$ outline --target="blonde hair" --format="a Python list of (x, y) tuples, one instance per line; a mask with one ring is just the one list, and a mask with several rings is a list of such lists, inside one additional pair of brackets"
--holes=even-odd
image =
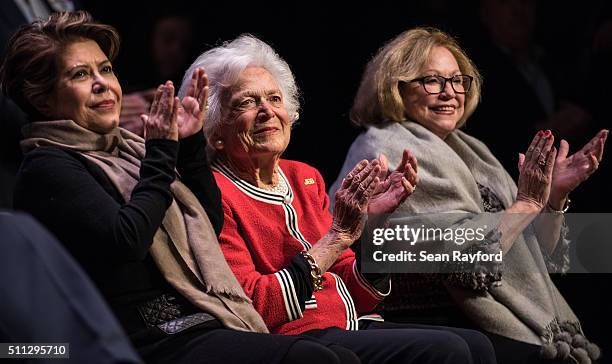
[(406, 120), (405, 107), (400, 92), (400, 83), (407, 82), (418, 77), (420, 71), (429, 60), (429, 56), (435, 47), (440, 46), (449, 50), (455, 58), (459, 66), (461, 73), (474, 77), (470, 90), (466, 95), (465, 106), (465, 112), (456, 127), (462, 126), (470, 115), (474, 112), (480, 100), (482, 78), (476, 67), (461, 48), (454, 38), (438, 29), (434, 28), (422, 28), (418, 27), (404, 32), (382, 47), (367, 65), (350, 112), (350, 118), (356, 124), (362, 126), (378, 125), (390, 122), (398, 122)]

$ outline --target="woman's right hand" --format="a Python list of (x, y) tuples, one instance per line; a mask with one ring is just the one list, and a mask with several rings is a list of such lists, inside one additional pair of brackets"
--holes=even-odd
[(178, 141), (178, 124), (177, 120), (178, 108), (180, 104), (180, 100), (174, 96), (174, 87), (171, 81), (168, 81), (164, 84), (160, 85), (157, 89), (148, 115), (141, 115), (145, 128), (145, 140), (158, 139), (165, 139)]
[(179, 104), (178, 109), (178, 129), (180, 138), (186, 138), (202, 130), (206, 112), (208, 92), (208, 78), (203, 68), (196, 68), (194, 71), (185, 95)]
[(545, 132), (539, 131), (535, 136), (525, 155), (520, 152), (518, 165), (520, 174), (518, 181), (517, 203), (519, 201), (527, 203), (541, 211), (548, 201), (551, 188), (552, 174), (556, 156), (556, 148), (553, 146), (554, 138), (549, 129)]
[(370, 163), (366, 159), (357, 164), (354, 168), (345, 178), (340, 188), (334, 195), (333, 221), (332, 230), (340, 236), (341, 240), (350, 245), (360, 236), (363, 225), (363, 216), (367, 211), (369, 200), (380, 181), (378, 176), (381, 169), (380, 163), (377, 159)]

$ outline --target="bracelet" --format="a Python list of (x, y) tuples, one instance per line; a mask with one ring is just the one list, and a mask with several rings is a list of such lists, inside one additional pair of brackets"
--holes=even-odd
[(547, 203), (547, 207), (551, 212), (559, 214), (563, 214), (566, 213), (570, 206), (571, 200), (568, 198), (567, 198), (565, 203), (561, 210), (557, 210), (553, 208), (550, 204), (550, 202)]
[(301, 253), (310, 266), (310, 272), (314, 291), (318, 291), (323, 288), (322, 283), (323, 285), (322, 273), (313, 256), (306, 251), (302, 251)]

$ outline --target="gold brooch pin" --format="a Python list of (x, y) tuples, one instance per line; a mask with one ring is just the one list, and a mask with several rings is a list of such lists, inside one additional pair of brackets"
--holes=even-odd
[(310, 185), (315, 184), (315, 180), (312, 178), (308, 178), (304, 179), (304, 184), (306, 185)]

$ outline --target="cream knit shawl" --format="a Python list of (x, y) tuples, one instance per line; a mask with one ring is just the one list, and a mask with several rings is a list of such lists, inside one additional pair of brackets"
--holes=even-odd
[[(357, 138), (350, 149), (338, 178), (329, 191), (330, 197), (338, 190), (344, 176), (362, 159), (372, 160), (383, 153), (388, 157), (390, 170), (396, 168), (401, 161), (403, 148), (407, 148), (417, 157), (420, 182), (417, 189), (397, 210), (395, 216), (404, 216), (410, 221), (409, 216), (450, 212), (472, 214), (473, 218), (454, 222), (465, 227), (470, 225), (483, 226), (483, 220), (490, 220), (492, 214), (485, 215), (477, 183), (490, 188), (508, 208), (516, 198), (517, 188), (511, 177), (483, 143), (459, 130), (451, 132), (445, 141), (417, 123), (408, 121), (400, 123), (391, 123), (379, 128), (371, 127)], [(520, 341), (544, 346), (543, 356), (548, 357), (561, 357), (566, 348), (558, 349), (561, 342), (574, 335), (582, 335), (579, 321), (550, 279), (534, 230), (528, 228), (518, 238), (511, 249), (504, 257), (504, 265), (509, 265), (513, 269), (503, 270), (502, 280), (482, 291), (446, 284), (447, 289), (456, 304), (473, 322), (484, 330)], [(598, 349), (587, 341), (588, 349), (576, 351), (570, 344), (570, 357), (580, 362), (587, 350), (591, 358), (598, 356)], [(410, 292), (394, 292), (404, 296), (406, 300), (410, 300)], [(559, 245), (568, 243), (562, 234)], [(490, 228), (495, 228), (495, 224), (490, 224)]]

